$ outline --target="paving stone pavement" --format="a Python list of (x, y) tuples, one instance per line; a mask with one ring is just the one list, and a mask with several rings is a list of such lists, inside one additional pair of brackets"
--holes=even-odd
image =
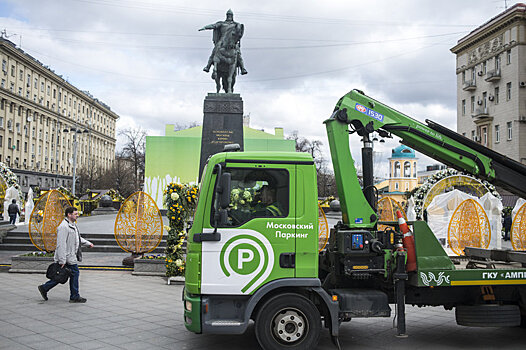
[[(231, 350), (259, 349), (252, 325), (244, 335), (197, 335), (186, 331), (182, 322), (183, 312), (181, 299), (182, 285), (167, 285), (164, 279), (160, 277), (132, 276), (130, 272), (100, 271), (81, 271), (80, 284), (81, 295), (89, 299), (86, 304), (68, 304), (69, 290), (68, 285), (59, 285), (49, 292), (49, 301), (42, 301), (36, 286), (46, 280), (43, 274), (18, 274), (0, 273), (0, 349), (198, 349)], [(342, 325), (340, 341), (343, 349), (503, 349), (524, 349), (526, 342), (526, 328), (468, 328), (455, 325), (454, 311), (447, 311), (441, 308), (418, 308), (407, 306), (407, 328), (409, 337), (404, 339), (396, 338), (392, 318), (356, 319)], [(323, 330), (318, 349), (326, 350), (334, 349), (327, 332)]]

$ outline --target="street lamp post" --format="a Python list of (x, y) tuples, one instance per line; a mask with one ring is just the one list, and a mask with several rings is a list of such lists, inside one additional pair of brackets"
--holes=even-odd
[(77, 147), (77, 134), (86, 133), (90, 132), (86, 129), (82, 130), (76, 127), (69, 127), (71, 128), (66, 128), (62, 131), (67, 132), (73, 132), (73, 162), (72, 167), (73, 165), (72, 193), (74, 197), (76, 193), (76, 179)]

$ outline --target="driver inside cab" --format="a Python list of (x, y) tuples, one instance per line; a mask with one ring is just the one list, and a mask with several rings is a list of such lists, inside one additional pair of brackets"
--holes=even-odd
[(279, 216), (283, 216), (283, 210), (279, 202), (276, 201), (276, 189), (267, 185), (266, 185), (261, 188), (260, 194), (261, 196), (261, 202), (257, 203), (254, 209), (255, 215), (258, 217)]

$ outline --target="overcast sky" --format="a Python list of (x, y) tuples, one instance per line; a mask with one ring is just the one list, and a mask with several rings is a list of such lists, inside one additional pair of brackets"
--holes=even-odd
[[(325, 128), (321, 122), (329, 116), (339, 98), (353, 88), (359, 88), (369, 95), (419, 120), (431, 119), (456, 130), (456, 90), (455, 57), (449, 50), (462, 37), (481, 24), (504, 10), (505, 1), (481, 0), (403, 1), (305, 1), (255, 1), (89, 0), (0, 0), (0, 29), (6, 29), (9, 39), (80, 89), (87, 90), (110, 106), (121, 117), (116, 128), (141, 127), (147, 129), (149, 135), (163, 135), (165, 124), (185, 124), (202, 121), (203, 99), (208, 92), (215, 92), (215, 84), (203, 70), (212, 49), (212, 31), (197, 32), (202, 26), (225, 19), (225, 13), (230, 7), (234, 13), (234, 20), (245, 25), (245, 33), (240, 44), (248, 75), (238, 77), (235, 89), (243, 97), (245, 114), (251, 113), (251, 127), (271, 132), (279, 125), (290, 135), (295, 129), (303, 137), (322, 140), (328, 156)], [(399, 141), (391, 141), (374, 148), (386, 158)], [(360, 143), (352, 142), (353, 148), (359, 151)], [(420, 155), (423, 164), (431, 162)]]

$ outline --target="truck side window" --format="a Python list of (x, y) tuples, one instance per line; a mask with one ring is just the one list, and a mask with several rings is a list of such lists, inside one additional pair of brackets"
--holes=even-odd
[(281, 169), (258, 169), (228, 168), (224, 171), (231, 173), (231, 189), (230, 204), (228, 210), (228, 224), (224, 227), (237, 227), (255, 218), (266, 217), (287, 217), (289, 210), (289, 175), (287, 170)]

